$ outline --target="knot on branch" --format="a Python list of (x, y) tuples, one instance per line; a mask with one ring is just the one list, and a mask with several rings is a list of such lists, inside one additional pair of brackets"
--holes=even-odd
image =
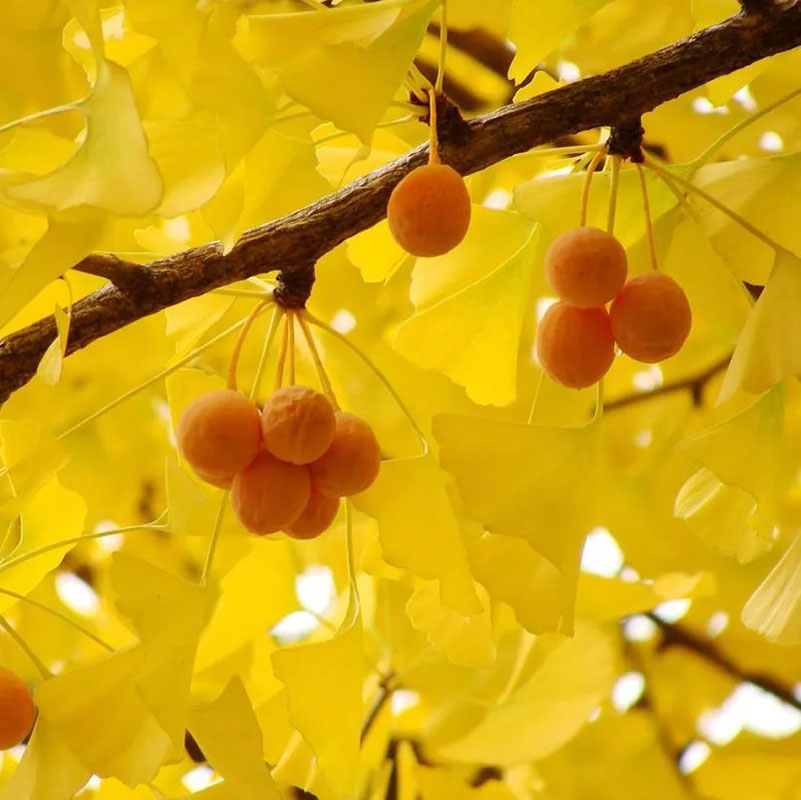
[(315, 267), (313, 263), (305, 266), (282, 270), (277, 273), (277, 286), (274, 292), (275, 301), (285, 309), (303, 309), (310, 296), (315, 280)]
[[(437, 93), (437, 100), (438, 134), (440, 145), (440, 150), (444, 150), (450, 145), (460, 147), (466, 145), (471, 137), (471, 129), (463, 117), (458, 107), (443, 93)], [(424, 124), (430, 124), (430, 113), (428, 110), (419, 118)], [(415, 97), (414, 101), (422, 106)]]
[(107, 279), (117, 287), (124, 295), (135, 301), (143, 301), (158, 291), (156, 281), (150, 269), (143, 265), (121, 259), (115, 255), (107, 254), (91, 254), (78, 263), (73, 269)]
[(644, 159), (642, 148), (645, 131), (639, 116), (612, 127), (607, 145), (609, 154), (618, 156), (630, 160), (634, 163), (642, 163)]

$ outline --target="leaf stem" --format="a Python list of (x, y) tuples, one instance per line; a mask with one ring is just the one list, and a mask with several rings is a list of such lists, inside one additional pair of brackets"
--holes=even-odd
[(79, 110), (81, 105), (86, 99), (57, 106), (27, 115), (27, 116), (0, 125), (0, 134), (24, 124), (72, 110)]
[(720, 211), (776, 252), (788, 252), (785, 248), (758, 228), (753, 225), (709, 193), (682, 177), (666, 169), (652, 158), (646, 154), (644, 163), (655, 172), (676, 183), (688, 192), (696, 194)]
[(47, 680), (53, 677), (52, 673), (43, 662), (35, 653), (25, 640), (10, 624), (3, 616), (0, 616), (0, 625), (17, 644), (35, 666), (40, 673), (43, 679)]
[[(22, 554), (0, 563), (0, 574), (22, 563), (47, 552), (83, 542), (115, 535), (141, 530), (168, 530), (168, 526), (157, 521), (152, 523), (130, 526), (91, 533), (82, 534), (81, 536), (73, 537), (53, 542)], [(161, 519), (166, 516), (162, 515)]]
[(745, 119), (733, 126), (707, 148), (693, 163), (693, 173), (706, 164), (720, 151), (724, 145), (740, 132), (782, 105), (801, 95), (801, 88), (797, 88), (761, 109), (753, 113)]
[(448, 48), (448, 0), (442, 0), (441, 5), (440, 47), (438, 69), (435, 87), (437, 93), (442, 93), (446, 71)]
[(28, 604), (62, 621), (75, 629), (102, 647), (111, 652), (114, 652), (115, 648), (106, 642), (87, 628), (60, 611), (37, 601), (25, 595), (9, 590), (0, 587), (0, 594), (2, 594)]
[(222, 528), (222, 524), (229, 494), (229, 490), (225, 490), (222, 495), (211, 534), (207, 551), (199, 582), (200, 587), (205, 587), (207, 583), (216, 552)]
[(636, 167), (641, 190), (643, 208), (651, 268), (655, 271), (658, 271), (658, 262), (654, 237), (653, 226), (649, 197), (643, 168), (641, 164), (637, 163)]
[(140, 392), (167, 377), (222, 340), (237, 330), (245, 324), (246, 320), (242, 319), (217, 335), (204, 344), (196, 348), (169, 367), (161, 371), (141, 384), (126, 392), (58, 435), (59, 440), (66, 438)]

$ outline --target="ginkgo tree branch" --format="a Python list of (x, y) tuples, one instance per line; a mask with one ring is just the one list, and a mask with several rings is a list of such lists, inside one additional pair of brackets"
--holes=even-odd
[[(801, 44), (801, 3), (771, 7), (756, 14), (741, 14), (619, 68), (573, 83), (521, 103), (509, 105), (465, 123), (455, 114), (445, 115), (440, 133), (442, 158), (463, 174), (473, 173), (537, 146), (583, 130), (623, 123), (714, 79)], [(313, 265), (319, 258), (349, 238), (384, 218), (388, 198), (395, 185), (412, 169), (427, 161), (427, 146), (420, 146), (401, 158), (294, 213), (246, 232), (228, 254), (217, 241), (139, 266), (134, 272), (121, 268), (114, 277), (107, 258), (103, 266), (112, 282), (74, 304), (67, 352), (73, 352), (154, 312), (255, 274), (278, 270), (289, 302), (302, 304), (313, 279)], [(55, 319), (51, 316), (5, 337), (0, 343), (0, 402), (31, 379), (45, 350), (56, 335)]]

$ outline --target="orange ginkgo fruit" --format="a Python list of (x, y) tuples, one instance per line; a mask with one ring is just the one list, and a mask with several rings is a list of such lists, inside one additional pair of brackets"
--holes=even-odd
[(35, 708), (31, 692), (27, 685), (14, 673), (4, 668), (0, 668), (0, 751), (13, 747), (23, 742), (33, 728), (35, 717)]
[(592, 227), (579, 227), (567, 231), (555, 239), (547, 252), (545, 261), (546, 277), (550, 285), (559, 298), (570, 305), (586, 308), (604, 305), (612, 300), (623, 287), (627, 276), (627, 258), (625, 250), (618, 240), (610, 234)]
[(180, 451), (187, 461), (200, 476), (212, 483), (225, 482), (249, 464), (256, 456), (261, 446), (261, 428), (258, 408), (244, 395), (230, 388), (209, 392), (199, 396), (187, 406), (176, 427), (176, 437)]
[(462, 242), (468, 230), (471, 216), (471, 201), (463, 177), (451, 167), (443, 164), (428, 164), (415, 169), (403, 178), (393, 191), (388, 204), (387, 215), (389, 226), (393, 236), (399, 245), (410, 254), (419, 257), (433, 257), (443, 255), (453, 249)]
[(647, 363), (659, 362), (676, 354), (681, 348), (689, 335), (692, 324), (692, 314), (690, 304), (684, 291), (672, 278), (660, 272), (652, 271), (636, 277), (627, 282), (612, 304), (610, 311), (613, 334), (621, 350), (635, 360)]
[(322, 493), (312, 484), (310, 498), (305, 508), (299, 517), (290, 525), (286, 528), (286, 532), (295, 539), (312, 539), (326, 531), (330, 526), (336, 517), (340, 502), (339, 498)]
[(614, 359), (614, 340), (609, 315), (603, 307), (589, 308), (579, 308), (558, 301), (548, 309), (540, 322), (537, 333), (536, 346), (537, 357), (541, 366), (549, 376), (566, 387), (578, 389), (590, 386), (598, 382), (610, 368)]
[(251, 532), (262, 535), (278, 532), (294, 523), (304, 510), (309, 500), (311, 489), (307, 467), (287, 463), (276, 458), (268, 452), (262, 451), (250, 465), (235, 476), (231, 490), (232, 505), (241, 523)]
[(316, 487), (322, 492), (333, 497), (341, 497), (353, 495), (366, 490), (376, 479), (380, 466), (380, 447), (371, 427), (362, 419), (350, 413), (338, 411), (336, 415), (336, 428), (333, 440), (327, 451), (317, 460), (310, 465), (311, 476)]
[(261, 422), (265, 447), (277, 458), (298, 465), (310, 463), (320, 457), (330, 446), (335, 430), (335, 415), (331, 402), (322, 394), (309, 387), (296, 385), (278, 389), (264, 405)]

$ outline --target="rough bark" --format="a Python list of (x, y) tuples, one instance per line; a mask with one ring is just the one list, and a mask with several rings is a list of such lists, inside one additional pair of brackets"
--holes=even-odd
[[(441, 157), (463, 174), (470, 174), (539, 145), (594, 127), (623, 124), (690, 90), (761, 59), (801, 45), (801, 3), (789, 6), (761, 7), (759, 13), (744, 13), (621, 67), (560, 88), (527, 101), (505, 107), (442, 132)], [(73, 352), (147, 315), (251, 275), (279, 270), (285, 275), (304, 270), (337, 245), (383, 219), (390, 192), (404, 175), (427, 160), (427, 146), (421, 146), (399, 159), (299, 211), (246, 232), (231, 252), (225, 255), (216, 242), (140, 266), (92, 257), (81, 266), (113, 279), (116, 271), (118, 287), (110, 283), (74, 305), (68, 352)], [(0, 403), (34, 376), (38, 362), (55, 335), (55, 322), (50, 316), (0, 340)]]

